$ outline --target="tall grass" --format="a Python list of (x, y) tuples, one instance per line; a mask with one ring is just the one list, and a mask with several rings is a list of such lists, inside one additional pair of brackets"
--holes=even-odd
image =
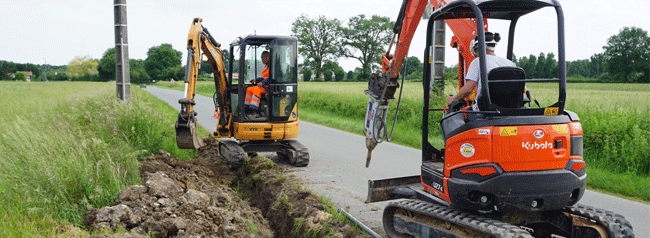
[(84, 231), (79, 229), (85, 211), (90, 208), (111, 205), (120, 190), (127, 185), (140, 183), (137, 158), (164, 149), (182, 158), (192, 158), (196, 152), (179, 150), (175, 146), (173, 126), (176, 113), (174, 109), (137, 88), (132, 88), (132, 98), (130, 103), (125, 103), (115, 98), (114, 83), (67, 82), (31, 83), (0, 82), (0, 97), (4, 98), (0, 110), (0, 127), (4, 129), (1, 134), (0, 149), (0, 210), (0, 237), (42, 237), (83, 235)]
[[(581, 83), (568, 85), (566, 109), (576, 112), (579, 116), (584, 130), (584, 136), (585, 158), (589, 166), (593, 166), (617, 173), (626, 173), (650, 177), (650, 84), (595, 84)], [(529, 86), (538, 94), (549, 94), (556, 89), (550, 84), (533, 84)]]

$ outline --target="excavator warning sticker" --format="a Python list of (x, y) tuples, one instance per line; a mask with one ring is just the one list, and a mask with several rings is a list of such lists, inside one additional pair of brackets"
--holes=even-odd
[(544, 113), (544, 115), (557, 115), (559, 111), (559, 108), (557, 107), (547, 107), (549, 108), (545, 108)]
[(553, 125), (552, 127), (554, 131), (556, 131), (557, 134), (568, 134), (568, 125), (564, 124), (560, 125)]
[(517, 127), (501, 127), (500, 130), (500, 136), (516, 136), (517, 134)]

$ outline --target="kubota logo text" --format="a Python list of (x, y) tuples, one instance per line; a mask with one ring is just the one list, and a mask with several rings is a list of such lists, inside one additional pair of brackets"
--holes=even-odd
[(522, 142), (522, 147), (528, 150), (537, 149), (545, 149), (552, 148), (553, 146), (553, 144), (549, 142), (538, 143), (536, 142), (532, 143), (528, 142)]

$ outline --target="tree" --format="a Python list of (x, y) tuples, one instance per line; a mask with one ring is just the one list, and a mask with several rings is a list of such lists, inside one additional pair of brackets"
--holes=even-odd
[(540, 53), (540, 55), (538, 58), (536, 66), (536, 74), (538, 78), (558, 78), (558, 64), (553, 53), (548, 53), (545, 55), (544, 53)]
[(454, 82), (454, 83), (458, 82), (458, 75), (459, 71), (458, 64), (456, 64), (452, 67), (445, 67), (445, 69), (443, 75), (443, 80), (448, 81)]
[(596, 78), (603, 74), (604, 72), (604, 63), (605, 59), (603, 53), (597, 53), (590, 57), (590, 63), (589, 70), (590, 73), (588, 77)]
[(572, 77), (580, 76), (583, 77), (591, 77), (590, 74), (590, 61), (587, 59), (584, 59), (580, 60), (570, 61), (566, 62), (567, 73), (567, 76)]
[(2, 60), (0, 60), (0, 79), (5, 80), (11, 80), (11, 78), (6, 74), (10, 73), (13, 73), (17, 71), (16, 69), (16, 65), (15, 63)]
[(533, 55), (532, 54), (528, 57), (525, 56), (519, 59), (518, 59), (516, 64), (517, 66), (523, 68), (526, 73), (526, 78), (530, 79), (534, 78), (538, 78), (537, 77), (535, 69), (537, 62), (537, 58)]
[(611, 36), (608, 40), (607, 45), (603, 47), (605, 50), (604, 54), (605, 58), (605, 70), (614, 76), (614, 80), (618, 82), (641, 83), (646, 83), (650, 82), (649, 74), (650, 68), (650, 38), (647, 31), (636, 27), (624, 27), (617, 35)]
[(49, 78), (54, 81), (69, 81), (70, 79), (66, 73), (62, 72), (57, 72), (56, 74)]
[(138, 84), (148, 83), (150, 80), (150, 78), (146, 71), (144, 67), (145, 61), (140, 59), (132, 59), (129, 61), (130, 73), (130, 79), (131, 83)]
[(312, 72), (310, 69), (304, 69), (302, 70), (303, 76), (303, 81), (305, 81), (306, 82), (311, 80)]
[(341, 21), (337, 19), (330, 19), (322, 15), (314, 19), (310, 19), (307, 15), (303, 14), (292, 23), (292, 28), (293, 36), (297, 37), (299, 42), (299, 54), (303, 56), (306, 59), (302, 66), (310, 66), (315, 69), (316, 78), (319, 78), (322, 71), (321, 67), (323, 62), (327, 60), (335, 61), (339, 56), (341, 51), (340, 44), (340, 37)]
[(181, 66), (182, 52), (173, 49), (172, 44), (162, 44), (159, 46), (155, 46), (148, 49), (147, 55), (147, 59), (145, 60), (144, 67), (148, 75), (154, 80), (168, 80), (174, 77), (174, 74), (177, 66)]
[(348, 71), (347, 75), (346, 76), (347, 81), (349, 81), (353, 80), (355, 75), (353, 71)]
[(185, 66), (177, 65), (179, 66), (174, 67), (174, 69), (172, 77), (175, 81), (184, 81), (185, 75)]
[(540, 52), (539, 57), (538, 55), (537, 61), (535, 65), (534, 75), (538, 78), (544, 78), (543, 74), (544, 75), (545, 74), (544, 69), (545, 71), (544, 63), (542, 63), (546, 61), (546, 57), (544, 53)]
[(116, 79), (116, 75), (115, 60), (116, 62), (115, 53), (115, 49), (114, 47), (106, 50), (103, 55), (98, 64), (97, 69), (101, 81), (107, 81), (114, 80)]
[(16, 73), (15, 74), (15, 80), (20, 81), (26, 81), (26, 74), (23, 72), (18, 72)]
[(89, 56), (82, 56), (84, 57), (77, 56), (68, 64), (67, 71), (69, 75), (75, 77), (79, 77), (87, 75), (91, 75), (98, 74), (97, 68), (100, 61), (93, 59)]
[(323, 71), (324, 81), (328, 82), (331, 81), (332, 81), (332, 71), (328, 69), (327, 69)]
[(339, 64), (335, 61), (325, 60), (323, 65), (322, 66), (321, 70), (323, 71), (327, 70), (334, 71), (337, 69), (341, 68)]
[(343, 81), (343, 80), (345, 76), (345, 72), (342, 68), (338, 68), (334, 70), (335, 77), (335, 81), (340, 82), (338, 81)]
[(391, 28), (395, 24), (387, 17), (383, 17), (375, 15), (368, 19), (364, 14), (357, 16), (351, 17), (348, 23), (348, 27), (342, 29), (344, 38), (343, 43), (345, 47), (343, 51), (344, 56), (359, 60), (362, 66), (362, 73), (357, 77), (362, 77), (365, 81), (374, 69), (378, 66), (381, 61), (381, 54), (384, 50), (383, 46), (390, 43)]
[(410, 56), (412, 57), (408, 57), (405, 62), (406, 70), (405, 76), (406, 75), (410, 75), (415, 72), (424, 70), (423, 69), (423, 66), (421, 61), (416, 57), (414, 56)]
[(356, 81), (367, 81), (369, 80), (371, 76), (370, 72), (360, 67), (356, 67), (354, 71)]

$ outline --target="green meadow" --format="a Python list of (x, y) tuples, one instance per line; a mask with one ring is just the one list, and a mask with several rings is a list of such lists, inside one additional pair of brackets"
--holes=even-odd
[[(566, 109), (577, 113), (584, 130), (584, 156), (587, 163), (588, 175), (588, 188), (632, 199), (646, 202), (650, 201), (650, 110), (650, 85), (642, 84), (568, 83), (567, 88), (567, 98)], [(299, 82), (299, 114), (302, 120), (363, 135), (363, 125), (366, 109), (367, 96), (362, 92), (368, 87), (366, 82)], [(421, 82), (405, 82), (397, 121), (391, 142), (417, 148), (421, 148), (422, 105), (423, 91)], [(553, 100), (557, 101), (557, 85), (545, 83), (528, 84), (534, 99), (538, 99), (541, 106), (548, 106)], [(433, 113), (429, 119), (431, 144), (439, 149), (444, 145), (438, 125), (442, 113)], [(214, 82), (198, 82), (197, 93), (211, 98), (214, 91)], [(444, 96), (432, 96), (430, 104), (432, 108), (443, 108)], [(158, 82), (155, 86), (183, 90), (183, 83)], [(397, 100), (391, 103), (387, 126), (391, 129)], [(448, 84), (443, 95), (453, 94), (457, 92), (455, 85)]]
[(162, 149), (182, 158), (189, 159), (195, 156), (196, 150), (178, 150), (174, 140), (173, 126), (177, 112), (166, 104), (138, 88), (132, 87), (132, 99), (130, 103), (124, 103), (116, 98), (114, 82), (103, 83), (83, 82), (46, 82), (40, 83), (12, 82), (0, 82), (0, 96), (4, 100), (0, 107), (0, 126), (2, 130), (0, 144), (0, 231), (0, 237), (56, 237), (89, 236), (80, 228), (85, 211), (91, 208), (109, 205), (115, 200), (119, 191), (125, 186), (140, 183), (138, 158), (145, 156)]

